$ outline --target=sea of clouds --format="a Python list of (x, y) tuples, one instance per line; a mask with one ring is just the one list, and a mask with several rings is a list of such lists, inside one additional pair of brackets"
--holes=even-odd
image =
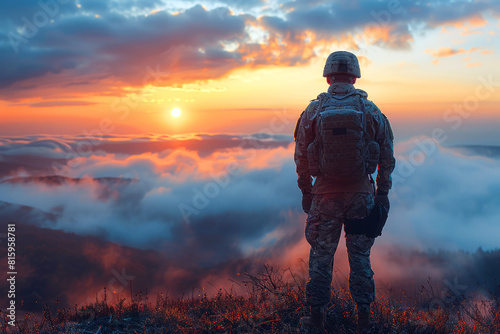
[[(251, 135), (220, 135), (195, 134), (180, 136), (145, 135), (140, 137), (112, 136), (90, 139), (79, 136), (61, 136), (3, 137), (0, 142), (0, 215), (3, 224), (14, 222), (36, 229), (36, 234), (26, 232), (26, 239), (34, 242), (30, 250), (41, 255), (51, 248), (65, 254), (64, 258), (51, 259), (65, 268), (51, 274), (66, 277), (69, 285), (52, 286), (51, 290), (74, 291), (68, 301), (83, 300), (85, 295), (110, 280), (128, 282), (123, 277), (134, 277), (135, 284), (163, 288), (168, 285), (174, 289), (209, 281), (212, 287), (264, 261), (287, 268), (308, 258), (308, 246), (303, 237), (305, 215), (301, 210), (293, 158), (293, 138), (282, 135), (257, 134)], [(398, 163), (393, 174), (394, 187), (390, 194), (392, 208), (383, 236), (377, 239), (373, 252), (373, 267), (381, 287), (397, 286), (410, 277), (443, 279), (447, 274), (443, 269), (457, 268), (457, 261), (449, 254), (433, 262), (426, 252), (494, 250), (498, 247), (500, 209), (500, 179), (498, 175), (500, 160), (495, 147), (444, 147), (432, 138), (420, 136), (395, 144), (395, 153)], [(42, 243), (56, 236), (61, 239), (71, 239), (76, 256), (84, 256), (85, 272), (78, 274), (64, 266), (74, 261), (66, 250), (72, 247), (65, 243)], [(345, 277), (348, 271), (344, 243), (342, 239), (336, 258), (337, 277)], [(41, 271), (34, 258), (25, 260), (26, 269), (34, 278)], [(74, 293), (76, 280), (86, 292)], [(46, 289), (53, 284), (49, 275)], [(150, 265), (138, 265), (148, 259)], [(123, 269), (128, 273), (118, 275)]]

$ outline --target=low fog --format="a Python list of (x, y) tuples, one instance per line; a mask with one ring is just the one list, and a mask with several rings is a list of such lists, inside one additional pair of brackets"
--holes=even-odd
[[(45, 137), (41, 136), (2, 138), (0, 148), (0, 215), (2, 223), (18, 222), (19, 262), (24, 272), (26, 305), (33, 305), (33, 299), (50, 299), (55, 296), (68, 303), (81, 303), (111, 282), (125, 282), (123, 277), (132, 277), (132, 290), (169, 291), (173, 296), (197, 287), (217, 291), (218, 286), (229, 287), (228, 278), (238, 279), (245, 270), (256, 270), (263, 261), (283, 268), (297, 265), (308, 259), (308, 246), (303, 237), (305, 216), (300, 209), (300, 192), (296, 185), (292, 138), (280, 135), (199, 135), (178, 137), (146, 135), (140, 138), (113, 136), (91, 140), (78, 137)], [(420, 136), (396, 144), (395, 151), (398, 164), (393, 175), (394, 187), (390, 194), (391, 212), (382, 237), (378, 238), (372, 252), (377, 287), (387, 292), (414, 286), (415, 282), (433, 279), (439, 284), (455, 279), (469, 287), (477, 282), (492, 280), (498, 274), (484, 269), (498, 262), (497, 243), (500, 199), (497, 195), (500, 189), (498, 148), (479, 146), (444, 147), (434, 140)], [(343, 239), (335, 257), (338, 283), (342, 284), (348, 272)]]

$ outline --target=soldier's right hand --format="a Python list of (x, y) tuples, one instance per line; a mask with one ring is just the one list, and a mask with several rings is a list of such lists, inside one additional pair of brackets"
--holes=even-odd
[(302, 208), (305, 213), (308, 214), (311, 208), (313, 198), (313, 194), (309, 193), (304, 193), (302, 199)]
[(389, 213), (390, 206), (390, 202), (387, 194), (377, 194), (375, 197), (375, 204), (380, 203)]

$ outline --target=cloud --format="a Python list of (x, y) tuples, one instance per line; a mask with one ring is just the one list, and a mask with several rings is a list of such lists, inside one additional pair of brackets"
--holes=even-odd
[(453, 249), (474, 250), (480, 247), (494, 250), (497, 246), (495, 241), (483, 233), (484, 229), (494, 233), (497, 225), (493, 223), (500, 218), (500, 213), (497, 209), (499, 200), (494, 194), (500, 187), (500, 181), (495, 175), (500, 163), (499, 157), (480, 155), (485, 150), (475, 149), (476, 155), (464, 155), (454, 149), (446, 148), (426, 137), (417, 137), (397, 145), (397, 166), (393, 175), (394, 187), (391, 197), (393, 204), (388, 230), (393, 242), (421, 247), (425, 249)]
[[(92, 161), (94, 168), (98, 161), (108, 161), (115, 160), (118, 167), (128, 157), (135, 157), (139, 159), (147, 159), (160, 160), (166, 155), (173, 165), (184, 162), (189, 164), (191, 160), (195, 162), (218, 151), (233, 149), (243, 150), (247, 149), (258, 150), (289, 147), (291, 137), (282, 135), (257, 134), (249, 135), (217, 135), (199, 134), (174, 136), (164, 135), (146, 135), (139, 137), (104, 135), (97, 135), (90, 133), (85, 135), (53, 137), (34, 136), (20, 137), (5, 137), (0, 140), (0, 150), (2, 162), (0, 166), (0, 178), (25, 172), (29, 174), (33, 173), (60, 174), (66, 169), (71, 170), (67, 176), (81, 177), (85, 170), (81, 168)], [(229, 153), (224, 153), (225, 158), (221, 154), (220, 159), (234, 159)], [(100, 155), (98, 152), (110, 154), (110, 156)], [(81, 170), (80, 174), (74, 171)]]
[(481, 54), (490, 54), (495, 53), (493, 52), (495, 51), (491, 50), (486, 49), (486, 50), (481, 51)]
[(462, 48), (458, 49), (444, 48), (440, 48), (440, 49), (436, 51), (432, 50), (426, 50), (426, 53), (430, 54), (434, 57), (447, 57), (467, 52)]
[[(18, 82), (38, 78), (42, 82), (50, 74), (72, 73), (69, 77), (58, 84), (67, 86), (76, 81), (89, 81), (98, 80), (108, 84), (120, 82), (135, 86), (141, 86), (152, 82), (158, 85), (200, 80), (217, 77), (234, 68), (242, 65), (242, 61), (237, 52), (233, 53), (224, 51), (218, 41), (232, 41), (242, 38), (245, 24), (245, 17), (232, 15), (227, 11), (207, 11), (199, 5), (193, 7), (177, 15), (162, 11), (146, 16), (138, 16), (130, 20), (123, 14), (119, 14), (108, 8), (104, 4), (97, 9), (93, 4), (87, 11), (97, 10), (100, 14), (99, 18), (89, 15), (79, 14), (80, 9), (76, 8), (73, 15), (60, 15), (53, 24), (42, 27), (32, 39), (18, 45), (18, 53), (13, 52), (11, 44), (3, 44), (3, 60), (11, 62), (14, 66), (8, 67), (0, 82), (0, 86), (7, 88)], [(38, 52), (41, 46), (48, 52)], [(65, 38), (58, 38), (62, 31)]]
[[(222, 77), (238, 67), (293, 66), (308, 63), (315, 57), (317, 50), (332, 44), (355, 50), (359, 49), (359, 43), (375, 44), (385, 48), (410, 48), (415, 33), (456, 22), (466, 22), (479, 27), (488, 13), (500, 13), (499, 4), (490, 1), (453, 3), (446, 1), (436, 1), (428, 5), (410, 1), (378, 2), (364, 0), (354, 3), (323, 1), (298, 1), (286, 2), (280, 7), (260, 8), (262, 1), (222, 1), (229, 7), (217, 7), (221, 2), (205, 2), (210, 9), (191, 2), (166, 4), (160, 1), (139, 2), (135, 1), (82, 1), (79, 7), (72, 3), (59, 4), (50, 8), (33, 0), (22, 6), (11, 4), (4, 6), (0, 28), (5, 42), (0, 44), (0, 62), (9, 66), (3, 68), (0, 86), (2, 99), (20, 100), (30, 96), (33, 89), (43, 89), (44, 96), (54, 99), (59, 97), (63, 86), (66, 98), (74, 98), (83, 92), (91, 93), (102, 92), (108, 95), (123, 95), (125, 88), (138, 89), (146, 85), (175, 87)], [(237, 8), (238, 15), (229, 8)]]
[[(105, 298), (111, 306), (123, 298), (127, 301), (138, 293), (147, 294), (152, 298), (161, 293), (173, 299), (186, 297), (186, 293), (206, 293), (210, 298), (222, 289), (238, 294), (246, 295), (242, 282), (246, 277), (240, 273), (248, 272), (255, 275), (261, 269), (260, 264), (265, 263), (284, 269), (289, 267), (299, 276), (306, 278), (308, 246), (303, 237), (302, 221), (297, 219), (265, 236), (261, 247), (246, 255), (231, 254), (234, 259), (215, 264), (195, 261), (200, 255), (188, 249), (187, 254), (175, 249), (173, 253), (154, 250), (144, 250), (127, 247), (90, 236), (84, 236), (20, 223), (16, 223), (16, 231), (26, 246), (19, 249), (16, 264), (19, 272), (23, 272), (16, 290), (22, 297), (25, 311), (40, 311), (40, 304), (52, 305), (57, 301), (57, 307), (82, 306)], [(424, 307), (426, 302), (443, 303), (452, 303), (451, 298), (443, 299), (443, 293), (460, 286), (460, 295), (452, 290), (458, 302), (464, 296), (477, 290), (480, 282), (480, 289), (495, 291), (499, 268), (490, 265), (499, 259), (500, 251), (486, 252), (480, 249), (474, 253), (445, 251), (433, 252), (418, 251), (400, 247), (381, 246), (376, 243), (372, 251), (372, 267), (375, 272), (377, 295), (392, 298), (402, 298), (401, 291), (405, 291), (404, 297), (417, 297)], [(342, 238), (335, 259), (334, 287), (347, 289), (347, 259), (345, 255), (345, 243)], [(204, 233), (206, 238), (212, 238), (211, 249), (223, 248), (223, 244), (216, 245), (219, 235), (211, 235), (209, 230)], [(0, 296), (0, 302), (6, 302), (6, 296)], [(210, 251), (202, 255), (208, 257), (214, 254)], [(279, 240), (273, 244), (268, 243), (274, 238)], [(430, 284), (435, 294), (429, 294)], [(6, 260), (5, 254), (0, 256), (0, 260)]]
[[(0, 181), (0, 223), (18, 222), (23, 242), (32, 246), (18, 260), (25, 274), (26, 300), (55, 297), (70, 303), (81, 303), (110, 285), (120, 289), (117, 279), (123, 271), (134, 278), (133, 290), (146, 288), (164, 292), (167, 287), (177, 292), (209, 282), (217, 287), (238, 273), (254, 269), (262, 261), (282, 266), (292, 266), (300, 257), (307, 260), (308, 246), (303, 236), (305, 215), (301, 211), (293, 159), (293, 144), (290, 137), (267, 135), (215, 135), (200, 134), (180, 137), (146, 135), (141, 137), (104, 136), (88, 154), (66, 161), (63, 175), (55, 175), (47, 162), (62, 158), (82, 140), (82, 136), (43, 137), (39, 136), (1, 138), (2, 157), (19, 165)], [(390, 194), (391, 212), (382, 237), (377, 240), (372, 260), (379, 289), (411, 289), (412, 280), (424, 282), (430, 276), (439, 282), (459, 276), (459, 282), (471, 286), (481, 278), (471, 272), (491, 278), (486, 270), (491, 255), (463, 255), (478, 249), (495, 250), (497, 246), (500, 180), (496, 177), (500, 162), (497, 146), (471, 146), (447, 148), (426, 137), (417, 137), (396, 144), (397, 167), (393, 175), (394, 187)], [(345, 275), (348, 271), (343, 239), (336, 257), (336, 268)], [(48, 272), (42, 270), (44, 265), (55, 269)]]
[[(437, 50), (427, 49), (425, 50), (426, 54), (430, 54), (433, 57), (435, 57), (432, 62), (435, 66), (440, 63), (440, 58), (447, 57), (451, 57), (460, 54), (479, 52), (482, 54), (488, 54), (494, 52), (480, 47), (474, 47), (467, 50), (463, 49), (464, 48), (456, 49), (443, 47)], [(465, 67), (477, 67), (482, 65), (482, 62), (476, 62), (472, 63), (468, 63)], [(469, 56), (462, 59), (468, 61), (472, 58)]]
[(480, 51), (484, 48), (475, 47), (471, 48), (468, 50), (463, 49), (463, 48), (458, 49), (446, 48), (444, 47), (437, 50), (438, 51), (431, 49), (427, 49), (424, 51), (434, 57), (440, 58), (441, 57), (448, 57), (453, 56), (458, 54), (469, 53), (477, 52), (481, 51), (481, 54), (486, 54), (491, 53), (493, 52), (488, 50)]
[[(251, 136), (202, 135), (180, 138), (166, 136), (120, 137), (107, 136), (85, 150), (82, 141), (91, 144), (90, 139), (79, 136), (54, 138), (34, 137), (4, 139), (0, 148), (2, 155), (3, 180), (0, 184), (0, 200), (11, 203), (9, 217), (24, 214), (24, 207), (31, 207), (37, 210), (27, 222), (78, 233), (99, 235), (111, 241), (134, 247), (161, 247), (182, 239), (183, 224), (189, 223), (189, 230), (202, 234), (197, 228), (216, 221), (221, 230), (232, 230), (222, 222), (227, 217), (252, 226), (258, 231), (255, 235), (236, 226), (227, 238), (235, 240), (247, 234), (249, 245), (258, 241), (258, 236), (269, 232), (285, 223), (282, 213), (299, 212), (300, 193), (296, 190), (291, 137), (257, 135)], [(498, 215), (495, 192), (500, 190), (495, 177), (499, 162), (497, 156), (485, 154), (494, 151), (494, 147), (486, 149), (472, 148), (477, 155), (463, 154), (463, 149), (446, 148), (426, 137), (416, 137), (400, 143), (396, 146), (398, 165), (393, 175), (394, 189), (390, 194), (394, 204), (388, 226), (388, 240), (426, 248), (442, 247), (453, 249), (473, 250), (481, 246), (488, 249), (496, 248), (496, 241), (483, 235), (478, 226), (494, 228)], [(143, 228), (141, 233), (132, 236), (119, 226), (136, 227), (139, 221)], [(36, 176), (56, 174), (63, 176), (60, 180)], [(168, 240), (165, 245), (159, 240)], [(224, 257), (222, 250), (218, 255)]]
[(51, 107), (70, 106), (84, 106), (93, 105), (97, 103), (85, 101), (44, 101), (46, 102), (42, 102), (29, 104), (30, 107)]
[[(481, 15), (475, 15), (464, 18), (459, 18), (455, 20), (452, 19), (451, 21), (444, 23), (444, 26), (452, 26), (458, 29), (462, 29), (461, 35), (466, 36), (476, 34), (482, 34), (483, 32), (476, 29), (484, 26), (488, 23), (487, 19)], [(498, 13), (498, 9), (496, 7), (494, 11)]]
[[(276, 201), (280, 191), (284, 189), (289, 193), (296, 189), (286, 181), (294, 178), (293, 169), (288, 169), (280, 175), (276, 175), (290, 155), (290, 136), (285, 142), (280, 134), (275, 138), (270, 135), (239, 136), (229, 135), (197, 135), (196, 139), (158, 138), (154, 141), (147, 137), (124, 140), (103, 140), (80, 156), (76, 155), (80, 142), (77, 137), (61, 140), (33, 138), (29, 142), (24, 138), (6, 139), (1, 147), (4, 159), (10, 162), (7, 176), (0, 184), (1, 200), (10, 204), (4, 205), (4, 219), (15, 219), (16, 214), (25, 218), (27, 205), (39, 213), (25, 222), (85, 234), (99, 235), (109, 240), (136, 247), (160, 247), (163, 240), (181, 240), (180, 236), (172, 233), (188, 220), (192, 223), (191, 230), (211, 217), (216, 221), (236, 210), (262, 210), (262, 215), (258, 221), (271, 227), (279, 225), (284, 220), (277, 217), (282, 210), (290, 210), (294, 197)], [(138, 226), (140, 221), (142, 232), (131, 235), (119, 226)], [(236, 230), (234, 235), (227, 235), (235, 238), (252, 233)], [(55, 174), (56, 170), (60, 174), (52, 177), (30, 176), (40, 174)], [(249, 215), (247, 225), (256, 227)], [(262, 193), (257, 199), (251, 194)], [(40, 160), (39, 155), (45, 156), (45, 160)], [(241, 204), (236, 198), (245, 199)], [(260, 201), (264, 198), (269, 198), (265, 203)], [(248, 192), (248, 197), (240, 192)], [(32, 195), (25, 197), (26, 192)]]
[[(254, 136), (218, 135), (196, 135), (182, 140), (178, 138), (146, 136), (140, 138), (111, 136), (98, 142), (85, 154), (68, 156), (68, 152), (76, 152), (81, 137), (4, 139), (1, 148), (7, 171), (0, 185), (0, 200), (11, 204), (2, 207), (13, 220), (17, 214), (32, 217), (26, 222), (83, 234), (98, 235), (110, 241), (141, 248), (160, 247), (179, 242), (179, 246), (192, 240), (204, 245), (203, 228), (210, 225), (217, 231), (227, 230), (227, 240), (238, 240), (249, 245), (257, 243), (260, 237), (287, 222), (283, 215), (289, 212), (299, 213), (300, 192), (296, 189), (291, 138)], [(494, 228), (498, 215), (495, 191), (500, 190), (500, 185), (494, 177), (500, 161), (494, 156), (485, 156), (485, 150), (475, 149), (481, 156), (465, 155), (456, 149), (446, 148), (426, 137), (416, 137), (396, 145), (398, 165), (393, 175), (394, 189), (390, 194), (393, 202), (387, 240), (426, 248), (442, 248), (473, 250), (480, 246), (489, 249), (495, 248), (496, 241), (483, 235), (476, 227)], [(255, 234), (236, 226), (225, 225), (228, 217), (242, 225), (254, 226)], [(123, 226), (134, 228), (140, 225), (141, 233), (129, 234)], [(184, 241), (181, 235), (187, 230), (195, 234)], [(229, 256), (230, 252), (215, 252), (214, 258)], [(60, 178), (36, 176), (54, 174), (58, 171)], [(54, 169), (54, 161), (65, 161), (59, 165)]]

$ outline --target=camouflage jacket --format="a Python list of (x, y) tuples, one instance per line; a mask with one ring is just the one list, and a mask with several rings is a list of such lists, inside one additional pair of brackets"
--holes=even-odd
[[(389, 122), (387, 118), (372, 101), (367, 100), (367, 93), (362, 90), (356, 89), (352, 84), (342, 83), (334, 83), (329, 88), (328, 92), (333, 95), (338, 99), (359, 99), (358, 95), (362, 96), (367, 116), (367, 130), (371, 138), (380, 145), (380, 155), (376, 182), (378, 191), (388, 192), (392, 187), (391, 174), (395, 166), (395, 160), (393, 152), (393, 133)], [(340, 186), (335, 184), (321, 176), (318, 176), (313, 186), (308, 164), (307, 151), (308, 145), (315, 139), (315, 132), (317, 111), (319, 95), (317, 99), (313, 100), (303, 112), (297, 122), (294, 134), (295, 142), (295, 152), (294, 156), (298, 178), (298, 185), (303, 194), (308, 193), (343, 192), (367, 192), (370, 188), (368, 177), (361, 183), (353, 184), (345, 186)]]

